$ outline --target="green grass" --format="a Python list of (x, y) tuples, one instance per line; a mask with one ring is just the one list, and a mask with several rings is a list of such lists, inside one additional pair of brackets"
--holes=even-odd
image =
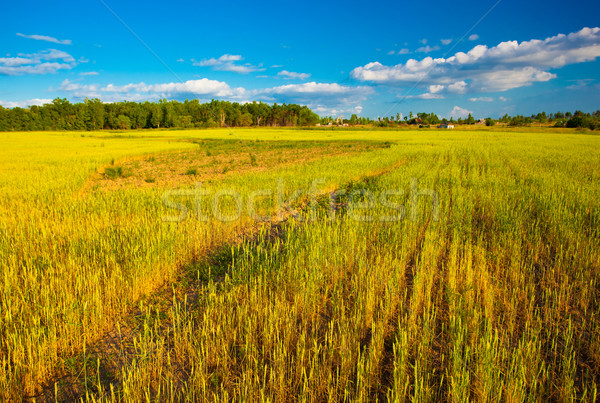
[(104, 172), (105, 176), (109, 179), (114, 179), (118, 178), (123, 177), (124, 171), (123, 173), (123, 168), (119, 166), (120, 167), (107, 167)]

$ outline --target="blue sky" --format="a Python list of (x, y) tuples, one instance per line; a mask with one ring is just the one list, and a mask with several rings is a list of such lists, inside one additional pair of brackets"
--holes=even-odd
[(600, 1), (501, 1), (351, 2), (193, 2), (189, 1), (143, 2), (104, 0), (100, 1), (12, 2), (3, 5), (3, 23), (0, 27), (0, 104), (7, 107), (41, 104), (59, 96), (75, 102), (94, 97), (105, 101), (197, 98), (205, 102), (213, 98), (242, 102), (253, 101), (305, 103), (321, 115), (360, 115), (374, 117), (425, 111), (455, 118), (472, 111), (477, 118), (507, 114), (600, 109), (600, 21)]

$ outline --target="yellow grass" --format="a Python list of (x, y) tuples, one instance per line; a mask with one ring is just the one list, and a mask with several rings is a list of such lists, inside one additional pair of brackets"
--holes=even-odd
[[(599, 296), (600, 138), (571, 132), (451, 131), (249, 130), (147, 131), (120, 133), (0, 133), (0, 190), (0, 250), (2, 281), (0, 303), (0, 400), (18, 400), (48, 390), (77, 390), (84, 399), (165, 400), (196, 399), (219, 400), (452, 400), (595, 399), (600, 365)], [(290, 219), (279, 225), (256, 223), (246, 210), (233, 222), (194, 220), (190, 197), (177, 199), (190, 207), (186, 221), (164, 223), (163, 216), (178, 213), (163, 204), (164, 192), (172, 186), (193, 189), (191, 176), (198, 176), (208, 194), (231, 189), (246, 200), (254, 191), (283, 187), (286, 199), (297, 189), (309, 189), (317, 178), (320, 199), (313, 212), (300, 196), (293, 204), (315, 220)], [(121, 320), (132, 321), (131, 310), (141, 303), (136, 330), (132, 335), (133, 358), (112, 374), (103, 370), (106, 357), (86, 354)], [(378, 199), (384, 191), (397, 205), (375, 203), (370, 209), (341, 197), (335, 219), (329, 217), (327, 191), (366, 189)], [(232, 157), (222, 157), (215, 171), (205, 147), (193, 142), (210, 139), (224, 145)], [(158, 305), (150, 298), (161, 284), (173, 284), (175, 303)], [(166, 170), (182, 181), (146, 181), (145, 163), (153, 162), (153, 175)], [(102, 175), (108, 167), (126, 167), (139, 182)], [(56, 374), (72, 371), (80, 386), (58, 384)], [(274, 200), (259, 202), (262, 214), (275, 214)], [(405, 213), (403, 220), (381, 222), (380, 217), (398, 214), (401, 204)], [(434, 213), (428, 188), (439, 197), (439, 221)], [(186, 305), (182, 296), (187, 291), (195, 303)], [(374, 216), (373, 222), (356, 220), (363, 215)], [(221, 167), (231, 164), (236, 168), (224, 174)], [(317, 141), (307, 149), (300, 141)], [(185, 175), (192, 165), (197, 173)], [(222, 211), (232, 212), (231, 202)]]

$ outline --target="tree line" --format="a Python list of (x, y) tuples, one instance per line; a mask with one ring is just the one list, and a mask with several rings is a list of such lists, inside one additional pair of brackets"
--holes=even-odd
[(520, 115), (511, 116), (507, 114), (497, 119), (475, 119), (470, 112), (466, 118), (440, 118), (434, 113), (423, 112), (415, 114), (411, 111), (406, 117), (400, 114), (374, 119), (353, 114), (349, 119), (327, 116), (321, 118), (308, 107), (295, 104), (270, 105), (262, 102), (240, 103), (216, 100), (206, 103), (201, 103), (196, 99), (182, 102), (164, 99), (157, 102), (128, 102), (104, 103), (98, 99), (87, 99), (79, 103), (71, 103), (66, 99), (56, 98), (51, 103), (41, 106), (31, 106), (27, 108), (4, 108), (0, 105), (0, 131), (65, 130), (119, 130), (153, 128), (199, 128), (265, 126), (310, 126), (320, 123), (324, 125), (331, 123), (336, 125), (347, 124), (351, 126), (363, 125), (381, 127), (397, 127), (411, 125), (426, 126), (444, 124), (472, 125), (478, 123), (490, 126), (500, 123), (511, 126), (529, 126), (534, 124), (561, 127), (600, 129), (600, 109), (590, 114), (580, 111), (551, 113), (541, 112), (530, 116)]
[[(558, 127), (600, 129), (600, 109), (592, 113), (585, 113), (578, 110), (572, 113), (568, 112), (565, 113), (561, 112), (551, 113), (541, 112), (530, 116), (520, 115), (511, 116), (507, 114), (497, 119), (489, 117), (484, 119), (475, 119), (470, 112), (467, 117), (454, 119), (440, 118), (434, 113), (423, 112), (415, 114), (409, 112), (408, 116), (403, 116), (398, 113), (394, 116), (384, 117), (379, 117), (374, 120), (353, 115), (348, 119), (343, 119), (342, 122), (351, 125), (373, 125), (379, 127), (395, 127), (415, 125), (426, 126), (444, 124), (472, 125), (477, 123), (492, 126), (497, 123), (501, 123), (510, 126), (530, 126), (535, 124)], [(337, 119), (330, 117), (325, 117), (321, 119), (321, 124), (327, 124), (328, 122), (339, 123), (341, 119)]]
[(120, 130), (150, 128), (198, 128), (264, 126), (310, 126), (319, 122), (320, 117), (306, 106), (293, 104), (271, 105), (260, 102), (242, 104), (234, 102), (216, 100), (206, 103), (201, 103), (196, 99), (182, 102), (162, 100), (155, 102), (128, 102), (104, 103), (98, 99), (88, 99), (79, 103), (71, 103), (66, 99), (56, 98), (51, 103), (40, 106), (31, 106), (27, 108), (4, 108), (0, 105), (0, 131), (63, 130), (89, 130), (116, 129)]

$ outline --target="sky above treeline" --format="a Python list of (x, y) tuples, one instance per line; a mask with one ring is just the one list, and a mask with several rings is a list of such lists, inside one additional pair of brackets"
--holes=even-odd
[(105, 102), (174, 99), (226, 100), (240, 102), (257, 101), (306, 104), (321, 116), (392, 116), (431, 111), (443, 117), (463, 117), (470, 113), (477, 117), (581, 110), (589, 112), (600, 109), (600, 1), (540, 1), (494, 0), (490, 1), (364, 2), (260, 2), (134, 1), (92, 0), (50, 2), (46, 1), (10, 2), (3, 4), (3, 20), (0, 26), (0, 105), (10, 107), (45, 104), (58, 96), (76, 102), (96, 97)]

